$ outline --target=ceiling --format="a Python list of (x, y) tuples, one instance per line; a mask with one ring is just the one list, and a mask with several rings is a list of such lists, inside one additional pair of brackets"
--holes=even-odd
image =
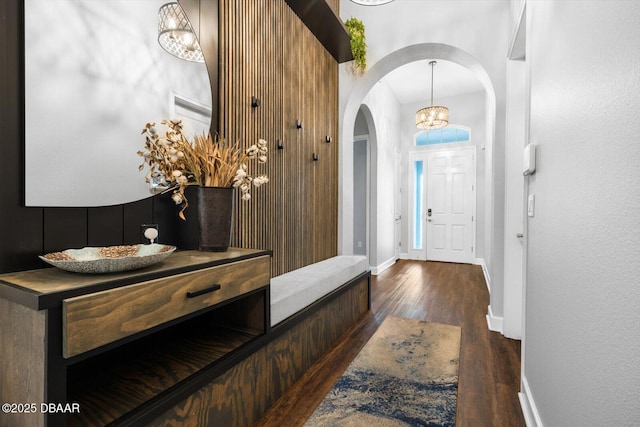
[[(395, 94), (400, 104), (408, 104), (417, 102), (430, 101), (431, 81), (431, 71), (430, 60), (423, 60), (407, 64), (392, 71), (382, 79)], [(437, 106), (440, 98), (481, 91), (484, 89), (477, 77), (469, 70), (453, 62), (442, 60), (438, 60), (434, 68), (434, 104)]]

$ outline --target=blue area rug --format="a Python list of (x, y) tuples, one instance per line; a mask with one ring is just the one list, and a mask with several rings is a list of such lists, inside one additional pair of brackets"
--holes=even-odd
[(388, 316), (380, 327), (350, 365), (304, 425), (309, 427), (344, 426), (455, 426), (460, 342), (460, 327)]

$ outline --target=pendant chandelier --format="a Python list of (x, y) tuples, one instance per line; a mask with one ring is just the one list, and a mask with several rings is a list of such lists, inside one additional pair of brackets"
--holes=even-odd
[(431, 65), (431, 106), (420, 109), (416, 113), (416, 127), (425, 130), (438, 129), (447, 126), (449, 121), (449, 112), (447, 107), (441, 106), (433, 106), (433, 69), (437, 62), (435, 61), (430, 61), (428, 65)]
[(171, 2), (160, 7), (158, 15), (159, 19), (158, 28), (158, 41), (162, 48), (171, 54), (181, 59), (193, 62), (204, 62), (204, 57), (197, 37), (190, 22), (181, 6), (176, 2)]
[(360, 5), (369, 6), (375, 6), (382, 5), (391, 2), (395, 0), (351, 0), (352, 2)]

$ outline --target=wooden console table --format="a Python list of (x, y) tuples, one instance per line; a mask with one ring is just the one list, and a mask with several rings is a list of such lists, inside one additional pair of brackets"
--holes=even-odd
[(0, 425), (22, 426), (113, 425), (139, 425), (149, 422), (191, 395), (242, 360), (252, 347), (269, 329), (270, 252), (235, 248), (223, 253), (190, 251), (176, 252), (160, 264), (135, 271), (102, 275), (82, 275), (51, 268), (0, 275), (0, 396), (3, 403), (15, 404), (14, 411), (0, 413)]

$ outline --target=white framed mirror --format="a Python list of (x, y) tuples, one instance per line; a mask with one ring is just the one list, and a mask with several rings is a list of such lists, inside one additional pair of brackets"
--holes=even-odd
[(25, 0), (25, 205), (30, 206), (84, 207), (116, 205), (143, 199), (152, 195), (149, 184), (145, 183), (145, 173), (137, 170), (142, 161), (136, 152), (145, 146), (141, 131), (147, 122), (159, 122), (164, 118), (184, 118), (186, 132), (192, 134), (208, 131), (211, 118), (211, 87), (205, 64), (181, 60), (164, 51), (158, 43), (158, 10), (167, 0)]

